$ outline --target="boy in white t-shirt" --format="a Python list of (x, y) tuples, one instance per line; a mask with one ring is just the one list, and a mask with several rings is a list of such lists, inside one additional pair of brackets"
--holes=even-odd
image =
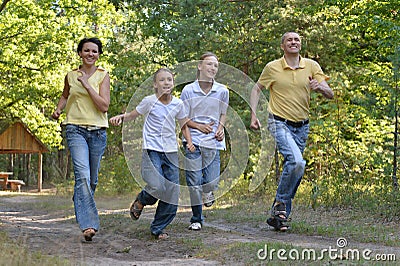
[(145, 115), (145, 120), (143, 128), (143, 139), (142, 170), (141, 168), (142, 177), (146, 182), (146, 186), (138, 195), (130, 207), (130, 215), (133, 220), (138, 220), (145, 205), (154, 205), (158, 200), (158, 204), (155, 215), (150, 227), (151, 233), (156, 239), (164, 239), (168, 238), (168, 234), (162, 231), (166, 226), (171, 223), (176, 215), (179, 195), (179, 186), (178, 149), (177, 138), (175, 128), (175, 119), (177, 119), (180, 125), (182, 133), (187, 141), (187, 147), (190, 151), (194, 151), (195, 147), (192, 143), (190, 133), (186, 124), (188, 120), (183, 102), (171, 94), (174, 84), (174, 77), (172, 72), (166, 68), (161, 68), (154, 75), (153, 81), (155, 90), (155, 94), (145, 97), (133, 111), (112, 117), (109, 122), (113, 125), (119, 125), (124, 121), (132, 121), (140, 115)]
[[(185, 86), (181, 94), (181, 99), (184, 103), (190, 120), (188, 124), (192, 141), (197, 149), (193, 152), (185, 148), (186, 164), (186, 179), (189, 189), (192, 212), (189, 229), (192, 230), (201, 230), (202, 225), (204, 218), (202, 214), (202, 204), (209, 208), (215, 201), (213, 191), (217, 190), (220, 177), (220, 156), (219, 151), (226, 149), (225, 142), (224, 127), (229, 100), (229, 91), (226, 86), (215, 81), (215, 77), (218, 71), (219, 64), (217, 56), (211, 52), (207, 52), (201, 56), (198, 66), (197, 80), (192, 83)], [(183, 138), (184, 145), (189, 142)]]

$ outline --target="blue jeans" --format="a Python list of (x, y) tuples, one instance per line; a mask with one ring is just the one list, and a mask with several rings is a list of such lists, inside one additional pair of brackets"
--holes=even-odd
[(278, 149), (284, 158), (282, 174), (281, 174), (274, 203), (277, 201), (285, 203), (287, 215), (289, 217), (292, 205), (292, 201), (300, 184), (305, 168), (306, 162), (303, 158), (303, 154), (308, 137), (309, 129), (309, 123), (300, 127), (295, 127), (288, 125), (284, 122), (268, 118), (268, 128), (275, 140)]
[(185, 150), (185, 169), (187, 185), (188, 185), (191, 203), (192, 213), (191, 223), (197, 222), (202, 223), (204, 219), (202, 212), (202, 192), (207, 193), (217, 189), (220, 177), (220, 157), (219, 150), (206, 148), (197, 146), (195, 152), (190, 152), (184, 144)]
[(100, 166), (100, 161), (103, 155), (106, 146), (107, 138), (106, 130), (104, 129), (89, 131), (76, 125), (67, 124), (66, 129), (66, 137), (73, 164), (75, 178), (74, 193), (73, 197), (76, 220), (78, 223), (81, 230), (92, 228), (99, 231), (99, 218), (94, 197), (94, 195), (98, 181), (98, 173)]
[(146, 184), (145, 188), (139, 193), (138, 200), (144, 205), (154, 205), (158, 200), (158, 204), (155, 215), (150, 227), (151, 233), (154, 235), (158, 235), (162, 233), (164, 228), (171, 223), (176, 215), (177, 211), (179, 195), (179, 183), (178, 152), (166, 153), (150, 150), (143, 150), (142, 155), (142, 178), (145, 180)]

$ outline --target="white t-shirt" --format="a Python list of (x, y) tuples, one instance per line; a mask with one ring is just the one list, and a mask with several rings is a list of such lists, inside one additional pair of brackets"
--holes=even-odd
[(214, 81), (213, 85), (210, 91), (206, 95), (200, 87), (197, 79), (196, 81), (185, 86), (180, 97), (184, 104), (187, 112), (187, 117), (193, 121), (198, 123), (207, 124), (213, 122), (213, 133), (205, 134), (196, 129), (190, 128), (191, 135), (193, 144), (211, 149), (226, 150), (225, 139), (218, 141), (215, 137), (216, 132), (219, 125), (219, 121), (221, 114), (226, 115), (229, 102), (229, 90), (224, 85)]
[(144, 98), (135, 109), (140, 115), (145, 115), (145, 119), (143, 129), (143, 149), (148, 149), (163, 152), (177, 152), (178, 148), (176, 130), (176, 123), (175, 119), (184, 119), (186, 116), (185, 108), (182, 101), (174, 96), (169, 104), (164, 104), (158, 100), (156, 95), (154, 94)]

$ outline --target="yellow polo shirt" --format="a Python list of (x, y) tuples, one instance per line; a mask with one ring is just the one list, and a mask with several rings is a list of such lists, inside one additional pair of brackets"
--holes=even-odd
[(283, 57), (267, 64), (264, 68), (262, 73), (259, 78), (258, 82), (270, 90), (268, 110), (271, 113), (286, 119), (296, 122), (308, 119), (309, 115), (310, 97), (310, 91), (311, 93), (309, 77), (311, 77), (319, 82), (330, 79), (324, 74), (319, 64), (316, 62), (310, 59), (300, 57), (299, 67), (296, 69), (292, 69), (286, 62), (285, 58)]
[[(65, 110), (66, 110), (66, 119), (63, 124), (69, 124), (82, 125), (104, 127), (108, 127), (108, 122), (107, 113), (104, 113), (98, 110), (86, 89), (82, 86), (81, 82), (77, 79), (80, 74), (77, 70), (75, 70), (68, 72), (67, 77), (70, 88), (69, 94)], [(96, 71), (89, 79), (89, 83), (94, 90), (99, 93), (100, 86), (103, 80), (107, 73), (103, 68), (98, 67)]]

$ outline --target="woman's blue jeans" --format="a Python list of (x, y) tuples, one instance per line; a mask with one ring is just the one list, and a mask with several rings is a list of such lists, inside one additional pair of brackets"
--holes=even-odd
[(75, 178), (74, 193), (73, 197), (76, 219), (82, 231), (88, 228), (99, 230), (99, 218), (94, 197), (94, 195), (98, 181), (98, 174), (100, 166), (100, 161), (103, 155), (106, 146), (107, 138), (106, 130), (102, 129), (90, 131), (76, 125), (68, 124), (66, 127), (66, 137), (73, 164)]
[(294, 127), (286, 124), (285, 122), (276, 120), (269, 118), (268, 121), (268, 128), (275, 140), (278, 149), (284, 159), (283, 164), (283, 168), (276, 193), (274, 204), (276, 201), (285, 203), (288, 218), (290, 214), (292, 205), (292, 201), (300, 184), (305, 168), (306, 162), (303, 158), (303, 154), (308, 137), (309, 129), (309, 123), (300, 127)]
[(202, 193), (207, 193), (217, 189), (220, 178), (220, 155), (219, 150), (206, 148), (197, 146), (195, 152), (190, 152), (184, 144), (186, 157), (185, 164), (186, 179), (189, 191), (191, 203), (192, 213), (191, 223), (197, 222), (202, 223), (204, 219), (202, 212)]
[(142, 177), (146, 183), (145, 188), (138, 194), (138, 200), (144, 205), (154, 205), (158, 200), (158, 203), (155, 215), (150, 227), (151, 233), (154, 235), (158, 235), (162, 233), (164, 228), (171, 223), (176, 215), (177, 211), (179, 196), (179, 169), (178, 152), (165, 153), (151, 150), (143, 150), (142, 157)]

